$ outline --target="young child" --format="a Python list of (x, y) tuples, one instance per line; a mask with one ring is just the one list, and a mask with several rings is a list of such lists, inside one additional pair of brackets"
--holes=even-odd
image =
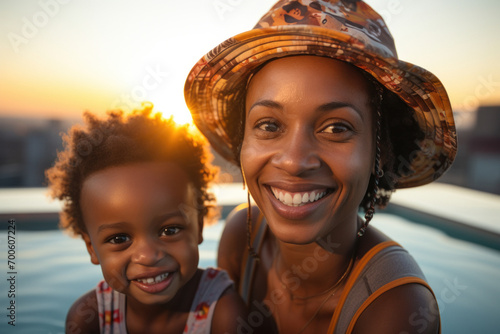
[(207, 147), (201, 136), (195, 136), (187, 126), (180, 126), (153, 113), (151, 105), (127, 115), (119, 111), (109, 112), (106, 119), (100, 119), (89, 113), (84, 113), (86, 127), (74, 126), (64, 138), (65, 150), (59, 153), (55, 165), (46, 172), (52, 197), (65, 201), (61, 216), (61, 227), (81, 236), (85, 242), (92, 263), (101, 266), (104, 278), (95, 289), (81, 296), (69, 310), (66, 321), (66, 333), (236, 333), (237, 318), (245, 315), (245, 307), (225, 272), (210, 268), (204, 270), (198, 268), (199, 256), (198, 246), (201, 242), (204, 219), (215, 218), (214, 197), (207, 191), (208, 183), (214, 180), (216, 170), (209, 164)]

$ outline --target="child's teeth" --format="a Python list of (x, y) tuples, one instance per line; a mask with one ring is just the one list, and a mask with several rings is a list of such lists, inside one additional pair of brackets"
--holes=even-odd
[(138, 279), (139, 282), (146, 284), (151, 284), (158, 283), (164, 280), (170, 274), (166, 273), (163, 273), (165, 274), (161, 274), (155, 277), (153, 277), (142, 279)]
[(165, 279), (168, 275), (169, 274), (160, 274), (162, 275), (158, 275), (155, 279), (156, 284), (157, 283), (160, 282)]

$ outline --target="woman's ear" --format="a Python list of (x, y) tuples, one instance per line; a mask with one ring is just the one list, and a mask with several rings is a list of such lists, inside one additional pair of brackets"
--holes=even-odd
[(86, 245), (86, 247), (91, 259), (91, 263), (96, 264), (94, 265), (99, 265), (100, 263), (95, 251), (92, 245), (91, 240), (88, 234), (86, 233), (82, 233), (82, 238), (84, 241)]

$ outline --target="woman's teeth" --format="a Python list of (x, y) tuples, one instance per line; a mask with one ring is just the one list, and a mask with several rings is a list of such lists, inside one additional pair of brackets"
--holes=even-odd
[(320, 199), (326, 195), (327, 191), (323, 190), (317, 190), (309, 192), (297, 193), (292, 193), (288, 192), (272, 187), (271, 189), (274, 195), (279, 201), (288, 206), (298, 206), (303, 205), (314, 202)]
[(138, 282), (145, 284), (149, 284), (149, 285), (158, 283), (164, 280), (168, 277), (170, 273), (163, 273), (165, 274), (161, 274), (155, 277), (151, 277), (142, 279), (137, 279)]

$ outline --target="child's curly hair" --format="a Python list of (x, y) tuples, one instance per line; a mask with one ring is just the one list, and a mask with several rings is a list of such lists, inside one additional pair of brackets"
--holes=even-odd
[(179, 126), (171, 119), (163, 119), (159, 113), (152, 114), (152, 104), (144, 104), (143, 108), (126, 115), (120, 110), (107, 112), (107, 119), (100, 119), (88, 112), (84, 113), (85, 126), (74, 125), (68, 133), (63, 135), (64, 150), (59, 152), (54, 166), (45, 171), (51, 197), (61, 200), (64, 204), (60, 217), (60, 227), (76, 235), (86, 233), (80, 206), (80, 195), (83, 183), (90, 174), (106, 168), (137, 162), (175, 162), (182, 167), (197, 190), (197, 209), (206, 221), (214, 219), (218, 213), (215, 206), (215, 196), (208, 191), (209, 184), (214, 181), (218, 171), (210, 162), (212, 158), (205, 139), (187, 126)]

